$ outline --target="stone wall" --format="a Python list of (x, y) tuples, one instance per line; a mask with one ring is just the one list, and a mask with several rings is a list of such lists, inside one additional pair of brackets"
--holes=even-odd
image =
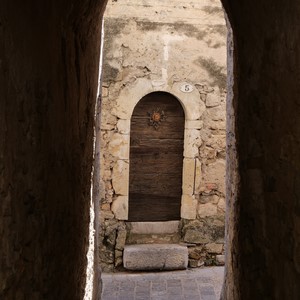
[(226, 36), (227, 32), (223, 11), (219, 1), (190, 2), (184, 6), (175, 1), (163, 6), (160, 1), (145, 1), (142, 6), (139, 1), (110, 1), (105, 14), (104, 25), (105, 30), (103, 75), (102, 82), (101, 139), (101, 190), (100, 201), (101, 205), (100, 222), (102, 226), (100, 234), (101, 245), (100, 260), (105, 270), (121, 264), (122, 248), (118, 239), (122, 239), (124, 245), (126, 234), (126, 221), (128, 217), (128, 189), (129, 167), (130, 118), (135, 106), (142, 97), (154, 91), (163, 91), (171, 93), (181, 102), (185, 112), (185, 131), (183, 161), (183, 173), (180, 232), (182, 242), (194, 245), (190, 247), (190, 266), (197, 266), (215, 263), (216, 254), (223, 254), (224, 248), (225, 180), (225, 122), (226, 74)]
[[(299, 103), (300, 85), (300, 42), (299, 35), (290, 34), (300, 25), (299, 19), (300, 7), (298, 1), (291, 1), (285, 6), (279, 1), (252, 2), (228, 0), (223, 2), (229, 14), (234, 35), (229, 38), (235, 44), (233, 53), (231, 48), (229, 54), (230, 85), (228, 101), (228, 110), (230, 114), (228, 136), (230, 140), (227, 150), (229, 157), (227, 188), (227, 207), (228, 211), (227, 230), (226, 270), (224, 289), (224, 299), (298, 299), (300, 294), (300, 249), (300, 195), (299, 191), (300, 149), (300, 107)], [(234, 131), (236, 140), (236, 148), (234, 144)]]
[(30, 1), (1, 1), (0, 8), (0, 201), (0, 299), (82, 299), (85, 284), (87, 239), (88, 232), (93, 140), (93, 121), (96, 96), (99, 53), (99, 43), (101, 6), (98, 1), (44, 1)]

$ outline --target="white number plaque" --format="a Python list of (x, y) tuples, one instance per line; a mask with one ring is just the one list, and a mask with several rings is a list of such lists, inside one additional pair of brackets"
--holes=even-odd
[(193, 91), (194, 88), (193, 87), (191, 84), (183, 84), (180, 89), (181, 91), (185, 93), (189, 93)]

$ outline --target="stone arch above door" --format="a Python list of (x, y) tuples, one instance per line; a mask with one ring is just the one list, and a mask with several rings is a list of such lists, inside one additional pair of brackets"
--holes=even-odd
[[(142, 78), (136, 80), (133, 84), (125, 86), (120, 93), (117, 99), (116, 105), (112, 111), (112, 115), (113, 114), (122, 120), (130, 120), (131, 116), (133, 112), (134, 108), (141, 98), (150, 93), (156, 91), (167, 92), (171, 94), (177, 98), (181, 103), (185, 112), (186, 121), (194, 121), (199, 120), (205, 110), (205, 104), (200, 100), (200, 95), (196, 87), (185, 82), (176, 82), (170, 85), (163, 81), (153, 81)], [(185, 85), (189, 85), (190, 91), (183, 91)]]
[[(200, 162), (198, 158), (198, 148), (201, 144), (201, 139), (199, 135), (199, 131), (202, 127), (203, 123), (200, 119), (205, 109), (205, 105), (201, 100), (199, 92), (195, 86), (189, 85), (185, 82), (175, 82), (171, 87), (163, 82), (156, 82), (145, 79), (137, 79), (134, 83), (123, 88), (118, 97), (111, 113), (118, 118), (117, 127), (117, 131), (111, 137), (108, 149), (110, 154), (114, 157), (115, 162), (112, 168), (112, 182), (116, 196), (113, 200), (111, 208), (116, 218), (120, 220), (128, 220), (129, 178), (129, 161), (130, 139), (130, 122), (133, 111), (138, 101), (148, 94), (157, 91), (166, 92), (172, 94), (181, 104), (185, 113), (184, 142), (181, 207), (180, 217), (187, 219), (195, 219), (197, 212), (197, 201), (194, 195), (199, 193), (199, 186), (194, 183), (200, 183), (201, 173), (201, 169)], [(189, 87), (189, 91), (184, 90), (187, 84)]]

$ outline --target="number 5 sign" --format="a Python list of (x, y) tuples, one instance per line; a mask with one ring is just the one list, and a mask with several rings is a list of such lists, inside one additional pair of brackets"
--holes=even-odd
[(193, 89), (194, 89), (192, 85), (188, 84), (183, 84), (180, 88), (181, 91), (185, 93), (189, 93), (193, 91)]

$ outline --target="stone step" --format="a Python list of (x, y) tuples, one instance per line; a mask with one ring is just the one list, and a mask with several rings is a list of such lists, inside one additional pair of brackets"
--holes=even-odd
[(179, 244), (181, 239), (181, 237), (179, 233), (167, 234), (139, 234), (131, 233), (131, 232), (127, 235), (126, 244), (130, 245), (137, 244)]
[(130, 245), (133, 244), (178, 244), (181, 239), (179, 228), (179, 221), (166, 221), (162, 222), (126, 222), (127, 233), (128, 231), (127, 237), (126, 244)]
[(179, 229), (179, 226), (180, 222), (178, 221), (156, 221), (154, 222), (126, 222), (127, 227), (130, 232), (134, 234), (171, 234), (178, 233)]
[(126, 245), (124, 249), (123, 256), (123, 260), (124, 268), (131, 270), (176, 270), (186, 269), (188, 264), (188, 250), (186, 246), (175, 244), (139, 244), (137, 245)]

